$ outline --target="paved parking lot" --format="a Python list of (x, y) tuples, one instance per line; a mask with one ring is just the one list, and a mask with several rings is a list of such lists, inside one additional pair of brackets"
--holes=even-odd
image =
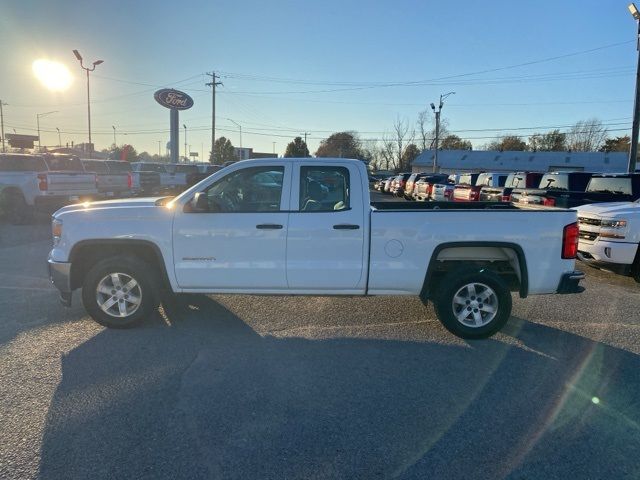
[(628, 278), (587, 268), (586, 291), (581, 295), (514, 298), (513, 318), (504, 332), (489, 340), (469, 342), (454, 338), (439, 325), (432, 308), (413, 298), (311, 298), (252, 296), (184, 297), (134, 331), (110, 331), (86, 318), (76, 291), (73, 308), (62, 308), (46, 277), (44, 263), (50, 242), (47, 223), (17, 227), (0, 225), (0, 478), (94, 478), (510, 478), (640, 478), (640, 286)]

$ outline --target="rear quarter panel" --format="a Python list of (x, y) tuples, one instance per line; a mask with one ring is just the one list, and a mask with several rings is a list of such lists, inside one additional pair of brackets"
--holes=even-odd
[(371, 216), (371, 244), (368, 294), (417, 294), (421, 291), (429, 263), (437, 246), (452, 242), (505, 242), (519, 245), (524, 253), (528, 275), (528, 294), (555, 293), (562, 274), (574, 270), (575, 260), (561, 260), (563, 227), (576, 221), (576, 213), (572, 211), (549, 209), (526, 209), (509, 211), (468, 210), (394, 211), (390, 210), (380, 211), (373, 209)]

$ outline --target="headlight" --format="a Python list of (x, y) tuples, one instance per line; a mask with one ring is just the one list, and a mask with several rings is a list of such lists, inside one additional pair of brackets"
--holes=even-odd
[(52, 231), (53, 241), (54, 245), (57, 245), (61, 237), (62, 233), (62, 229), (63, 225), (62, 221), (54, 218), (52, 221)]
[(607, 220), (605, 219), (601, 221), (601, 227), (606, 228), (624, 228), (628, 225), (626, 220)]

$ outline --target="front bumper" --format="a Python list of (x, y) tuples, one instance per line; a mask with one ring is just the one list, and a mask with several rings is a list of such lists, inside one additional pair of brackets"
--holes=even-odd
[(585, 288), (579, 285), (580, 280), (585, 279), (585, 275), (582, 271), (575, 270), (575, 271), (563, 274), (559, 283), (556, 293), (561, 294), (566, 294), (579, 293), (583, 292)]
[(66, 306), (71, 306), (71, 300), (72, 292), (70, 284), (70, 277), (71, 263), (63, 262), (58, 262), (48, 259), (48, 265), (49, 277), (54, 286), (59, 290), (61, 303)]
[(583, 261), (591, 261), (629, 265), (634, 262), (638, 248), (638, 244), (615, 241), (608, 241), (599, 239), (591, 244), (584, 241), (580, 241), (578, 247), (579, 259)]

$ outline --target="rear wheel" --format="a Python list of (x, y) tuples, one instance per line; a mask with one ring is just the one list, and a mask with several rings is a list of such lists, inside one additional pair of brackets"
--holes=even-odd
[(111, 328), (131, 328), (150, 315), (159, 306), (159, 288), (153, 276), (153, 269), (143, 262), (134, 257), (122, 256), (117, 256), (101, 260), (87, 273), (83, 284), (82, 297), (84, 307), (94, 320), (104, 326)]
[(631, 272), (630, 272), (632, 276), (636, 282), (640, 283), (640, 247), (639, 245), (638, 250), (634, 262), (631, 267)]
[(451, 272), (443, 277), (434, 302), (438, 318), (449, 331), (462, 338), (486, 338), (498, 332), (506, 323), (510, 317), (512, 305), (510, 290), (504, 282), (497, 274), (483, 269), (474, 271), (465, 269)]

